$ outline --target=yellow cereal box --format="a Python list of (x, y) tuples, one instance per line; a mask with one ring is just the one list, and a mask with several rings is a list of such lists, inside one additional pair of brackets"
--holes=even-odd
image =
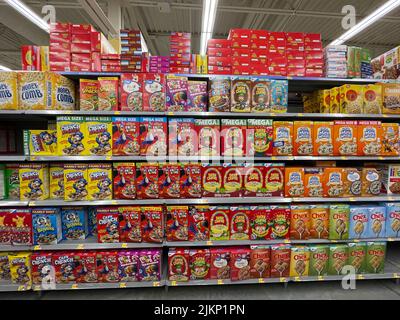
[(27, 252), (20, 252), (18, 253), (10, 253), (8, 256), (10, 271), (11, 279), (13, 283), (18, 284), (26, 284), (30, 285), (32, 281), (31, 274), (31, 263), (30, 261), (31, 253)]
[(335, 87), (330, 90), (330, 113), (340, 113), (340, 87)]
[(20, 191), (20, 200), (44, 200), (48, 199), (49, 195), (49, 179), (48, 168), (47, 164), (20, 164), (19, 169)]
[(340, 87), (340, 112), (347, 114), (361, 114), (363, 109), (363, 86), (359, 85), (351, 85), (347, 84)]
[(75, 84), (73, 80), (67, 78), (57, 74), (53, 78), (53, 84), (52, 82), (53, 87), (52, 96), (52, 104), (51, 108), (55, 110), (75, 110)]
[(40, 46), (40, 50), (41, 66), (41, 71), (49, 71), (49, 46)]
[(381, 114), (382, 112), (382, 86), (380, 85), (367, 85), (363, 86), (363, 113), (368, 114)]
[(87, 200), (88, 192), (88, 179), (87, 164), (64, 164), (64, 201), (70, 201)]
[(87, 147), (86, 154), (90, 155), (101, 156), (112, 156), (112, 144), (111, 146), (112, 138), (112, 122), (111, 117), (86, 117)]
[(57, 117), (57, 124), (58, 150), (57, 154), (61, 156), (71, 156), (87, 155), (87, 142), (86, 125), (83, 117), (65, 116), (67, 117)]
[(56, 200), (57, 199), (63, 200), (64, 198), (64, 169), (62, 165), (55, 164), (51, 164), (50, 167), (49, 171), (50, 187), (50, 199)]
[(112, 173), (111, 164), (89, 164), (88, 169), (88, 200), (112, 200)]
[(296, 246), (291, 248), (290, 274), (291, 277), (295, 277), (308, 276), (309, 270), (309, 265), (310, 255), (309, 248), (305, 246)]
[(320, 93), (319, 98), (320, 96), (320, 113), (330, 113), (330, 99), (331, 97), (330, 92), (331, 94), (330, 90), (321, 90)]
[(53, 130), (24, 130), (24, 149), (25, 155), (48, 156), (55, 155), (57, 152), (57, 131)]
[(13, 72), (0, 72), (0, 110), (14, 110), (18, 109), (18, 98), (17, 73)]
[(18, 75), (19, 108), (25, 110), (38, 110), (51, 109), (52, 105), (52, 89), (53, 73), (47, 72), (19, 72)]

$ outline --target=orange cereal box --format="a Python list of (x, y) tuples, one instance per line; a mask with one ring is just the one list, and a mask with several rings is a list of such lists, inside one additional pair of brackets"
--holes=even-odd
[(347, 84), (340, 87), (340, 112), (346, 114), (361, 114), (363, 110), (363, 86), (359, 85), (353, 85)]
[(310, 207), (307, 205), (292, 205), (291, 208), (290, 232), (290, 238), (296, 240), (305, 240), (309, 239), (310, 235)]
[(333, 147), (334, 155), (341, 156), (357, 155), (358, 146), (357, 143), (357, 127), (358, 121), (346, 120), (344, 121), (334, 121), (334, 138)]
[(381, 155), (386, 156), (395, 156), (399, 155), (399, 124), (397, 123), (382, 123), (382, 133), (381, 137), (382, 137), (381, 143), (382, 141), (382, 146)]
[(314, 155), (319, 156), (329, 156), (333, 155), (333, 122), (331, 121), (318, 122), (316, 121), (313, 128), (313, 141), (314, 145), (313, 149), (314, 151)]
[(304, 183), (304, 197), (322, 197), (323, 195), (323, 168), (305, 168)]
[(79, 98), (80, 104), (80, 110), (84, 110), (89, 111), (98, 110), (98, 95), (99, 85), (98, 80), (86, 79), (80, 79), (80, 94)]
[(109, 111), (114, 110), (118, 110), (119, 102), (118, 98), (119, 94), (119, 77), (98, 77), (98, 110)]
[(342, 168), (338, 168), (334, 167), (335, 168), (325, 168), (324, 170), (324, 174), (323, 181), (324, 179), (323, 190), (323, 196), (326, 197), (340, 197), (343, 195), (344, 189), (344, 173)]
[(381, 151), (382, 126), (380, 121), (358, 121), (358, 155), (367, 156), (380, 155)]
[(294, 150), (293, 155), (313, 155), (313, 121), (294, 121), (294, 142)]
[(304, 187), (304, 168), (285, 168), (285, 197), (304, 197), (305, 188)]
[(273, 124), (273, 155), (278, 156), (283, 156), (292, 155), (293, 151), (293, 122), (287, 121), (274, 121)]

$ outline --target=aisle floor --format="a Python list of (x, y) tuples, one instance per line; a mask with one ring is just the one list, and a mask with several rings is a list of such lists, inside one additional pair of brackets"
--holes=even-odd
[(286, 289), (282, 284), (269, 284), (264, 286), (256, 285), (210, 286), (198, 287), (181, 287), (169, 288), (168, 292), (163, 288), (118, 289), (114, 290), (99, 290), (63, 291), (47, 292), (40, 295), (34, 292), (18, 293), (0, 293), (0, 300), (29, 299), (40, 299), (44, 300), (63, 299), (76, 299), (83, 300), (87, 299), (104, 300), (140, 300), (149, 299), (156, 300), (160, 299), (165, 300), (185, 299), (200, 300), (232, 300), (236, 299), (247, 300), (273, 299), (284, 300), (300, 300), (304, 299), (311, 300), (331, 300), (340, 299), (344, 300), (365, 299), (369, 299), (400, 300), (400, 284), (396, 284), (393, 280), (372, 280), (357, 282), (357, 290), (344, 290), (339, 282), (311, 283), (290, 283)]

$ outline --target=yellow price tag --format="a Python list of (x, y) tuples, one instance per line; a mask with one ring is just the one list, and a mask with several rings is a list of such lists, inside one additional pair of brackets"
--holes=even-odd
[(126, 283), (125, 282), (121, 282), (119, 285), (120, 288), (126, 288)]
[(29, 201), (29, 206), (35, 206), (36, 205), (35, 201), (31, 201), (30, 203)]
[(298, 113), (298, 117), (303, 117), (305, 115), (302, 113)]
[(391, 242), (395, 241), (394, 238), (388, 238), (387, 241)]
[(177, 282), (175, 281), (171, 281), (171, 286), (177, 286)]
[(159, 287), (160, 286), (160, 282), (158, 281), (154, 282), (153, 283), (153, 287)]
[(349, 200), (351, 202), (353, 202), (357, 200), (353, 197), (350, 197)]
[(292, 80), (294, 78), (291, 76), (287, 76), (287, 80)]
[(379, 155), (378, 160), (384, 160), (384, 157), (380, 156)]
[(106, 160), (112, 160), (112, 156), (106, 156), (106, 158), (105, 156)]
[(78, 244), (77, 246), (77, 250), (83, 250), (85, 248), (84, 245), (85, 244)]
[(25, 291), (27, 289), (24, 285), (20, 285), (20, 287), (19, 285), (17, 290), (20, 291)]
[(36, 159), (36, 156), (30, 156), (30, 160), (32, 161), (36, 161), (37, 157)]
[(298, 282), (302, 280), (299, 278), (301, 277), (297, 276), (295, 278), (294, 276), (294, 281)]
[(385, 118), (386, 118), (390, 117), (386, 114), (382, 114), (381, 116)]
[(123, 248), (128, 248), (128, 244), (126, 243), (122, 243), (121, 246)]
[(65, 114), (72, 114), (72, 110), (65, 110)]
[(207, 241), (206, 244), (208, 246), (212, 246), (213, 244), (213, 242), (211, 241)]
[(168, 117), (169, 116), (173, 116), (174, 114), (174, 112), (167, 112)]
[(265, 283), (265, 282), (263, 278), (259, 278), (258, 281), (260, 283)]
[(120, 115), (122, 113), (119, 111), (115, 111), (114, 114), (116, 115)]
[(397, 273), (395, 273), (394, 272), (393, 277), (397, 279), (400, 278), (400, 275)]
[(35, 291), (40, 291), (41, 290), (41, 286), (39, 285), (35, 285), (33, 289)]
[(35, 245), (34, 247), (34, 251), (41, 250), (41, 246), (39, 245)]
[(117, 205), (118, 204), (117, 200), (112, 200), (111, 203), (113, 205)]
[(217, 281), (218, 286), (219, 285), (223, 285), (224, 284), (223, 280), (219, 279)]
[(71, 287), (71, 289), (78, 289), (78, 284), (72, 284)]
[(284, 242), (285, 244), (289, 244), (292, 242), (288, 239), (285, 239)]
[(340, 159), (343, 160), (347, 160), (347, 157), (345, 156), (341, 156)]
[(276, 115), (276, 113), (270, 113), (270, 116), (275, 117)]
[(272, 160), (277, 160), (277, 157), (276, 156), (272, 156), (271, 159)]
[(355, 239), (354, 238), (353, 242), (357, 243), (361, 241), (359, 239)]
[(318, 281), (323, 281), (324, 279), (324, 277), (322, 276), (318, 276)]
[(284, 277), (280, 277), (280, 282), (286, 282), (286, 278)]
[(366, 278), (362, 275), (357, 275), (357, 279), (359, 280), (363, 280)]
[(332, 243), (338, 243), (338, 241), (336, 240), (331, 240)]

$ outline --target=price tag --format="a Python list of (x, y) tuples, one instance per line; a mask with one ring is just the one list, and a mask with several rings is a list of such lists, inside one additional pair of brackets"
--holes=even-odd
[(275, 117), (276, 115), (276, 113), (270, 113), (270, 116)]
[(260, 283), (265, 283), (265, 282), (263, 278), (259, 278), (258, 281)]
[(39, 285), (35, 285), (33, 289), (35, 291), (40, 291), (41, 290), (41, 286)]
[(126, 243), (122, 243), (121, 246), (121, 248), (128, 248), (128, 244)]
[(34, 251), (41, 250), (41, 246), (39, 245), (35, 245), (34, 247)]
[(324, 277), (322, 276), (318, 276), (317, 280), (318, 278), (318, 281), (323, 281), (324, 279)]
[(119, 111), (115, 111), (114, 114), (116, 115), (120, 115), (122, 113)]
[(350, 202), (354, 202), (357, 200), (353, 197), (350, 197), (349, 200)]
[(353, 242), (357, 243), (361, 241), (359, 239), (355, 239), (354, 238)]
[(302, 113), (298, 113), (298, 117), (303, 117), (305, 115)]
[(112, 200), (111, 203), (113, 205), (117, 205), (118, 204), (117, 200)]
[(223, 280), (219, 279), (217, 281), (218, 286), (219, 285), (223, 285), (224, 284)]
[(105, 159), (108, 160), (112, 160), (112, 156), (106, 156)]
[(287, 80), (292, 80), (294, 78), (291, 76), (287, 76)]
[(35, 201), (30, 201), (29, 204), (29, 206), (35, 206), (36, 205)]
[(119, 285), (120, 288), (126, 288), (126, 283), (125, 282), (121, 282)]
[(35, 156), (30, 156), (30, 160), (32, 161), (36, 161), (37, 159), (37, 157)]
[(167, 116), (173, 116), (174, 114), (174, 112), (167, 112)]
[(386, 118), (390, 117), (386, 114), (382, 114), (381, 116), (385, 118)]
[(397, 279), (400, 278), (400, 275), (398, 273), (394, 273), (393, 276), (396, 280)]
[(20, 291), (25, 291), (27, 289), (24, 285), (20, 285), (20, 287), (19, 285), (17, 290)]
[(340, 159), (343, 160), (347, 160), (347, 157), (345, 156), (341, 156)]
[(78, 289), (78, 284), (72, 284), (71, 287), (71, 289)]
[(160, 286), (160, 282), (158, 281), (154, 282), (153, 283), (153, 287), (159, 287)]
[(300, 277), (296, 276), (295, 278), (294, 276), (294, 281), (296, 282), (300, 282), (301, 281)]
[(336, 240), (331, 240), (332, 243), (338, 243), (338, 241)]
[(363, 280), (366, 278), (362, 275), (357, 275), (357, 279), (359, 280)]
[(72, 110), (65, 110), (65, 114), (72, 114)]
[(284, 242), (285, 244), (289, 244), (292, 242), (288, 239), (285, 239)]
[(378, 160), (384, 160), (384, 157), (380, 156), (379, 155)]
[(207, 241), (206, 244), (208, 246), (212, 246), (213, 244), (213, 242), (211, 241)]
[(85, 248), (84, 245), (85, 244), (78, 244), (76, 249), (79, 250), (83, 250)]
[(281, 282), (286, 282), (286, 278), (284, 277), (280, 277), (280, 282), (283, 283)]
[(177, 286), (177, 282), (175, 281), (171, 281), (170, 285), (173, 286)]
[(277, 157), (276, 156), (272, 156), (271, 159), (272, 160), (277, 160)]
[(391, 242), (395, 241), (394, 238), (388, 238), (387, 241)]

